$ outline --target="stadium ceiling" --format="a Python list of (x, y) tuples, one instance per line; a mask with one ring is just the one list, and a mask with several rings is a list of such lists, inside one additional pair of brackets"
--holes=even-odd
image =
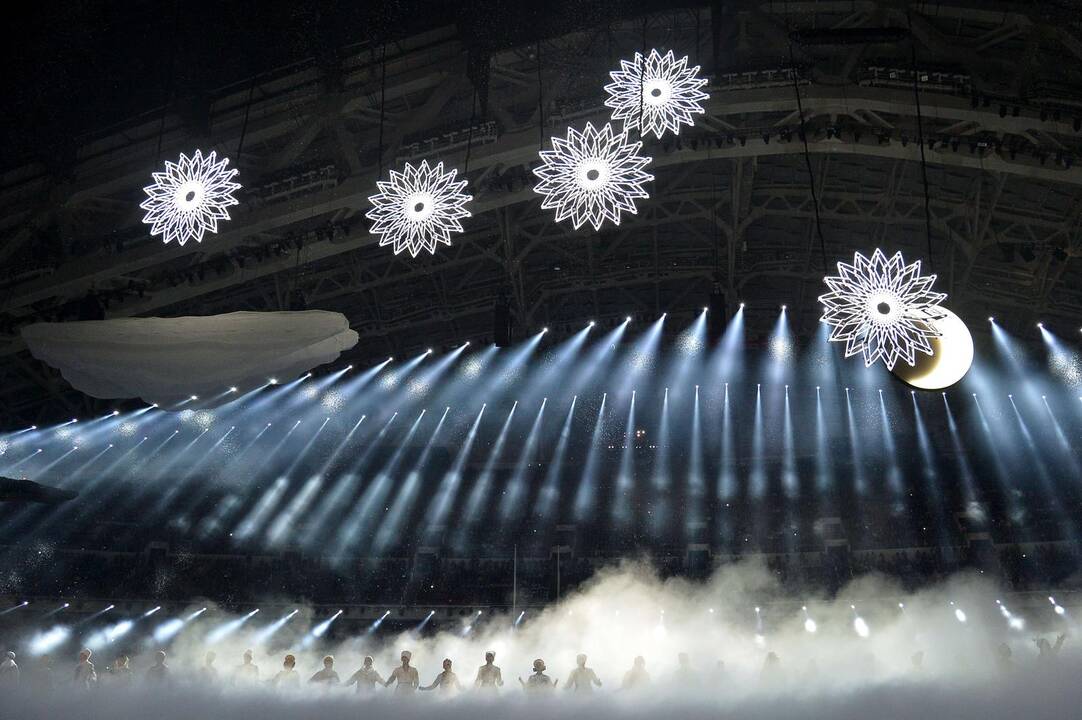
[[(1039, 317), (1074, 329), (1082, 316), (1082, 31), (1077, 16), (1058, 17), (1047, 4), (966, 2), (925, 3), (845, 2), (725, 2), (625, 17), (514, 47), (482, 47), (453, 25), (378, 44), (354, 46), (172, 103), (130, 122), (77, 137), (65, 160), (22, 164), (0, 174), (0, 282), (0, 400), (6, 425), (99, 408), (26, 353), (17, 328), (35, 320), (74, 319), (89, 293), (105, 305), (107, 317), (197, 314), (304, 307), (343, 311), (362, 338), (351, 361), (491, 336), (491, 310), (498, 298), (508, 299), (519, 330), (672, 310), (691, 312), (716, 287), (753, 310), (790, 306), (795, 327), (806, 334), (815, 326), (824, 264), (875, 246), (901, 250), (938, 272), (956, 310), (972, 324), (990, 314), (1009, 326), (1030, 326)], [(687, 53), (710, 78), (707, 114), (677, 138), (646, 142), (656, 180), (637, 215), (599, 233), (557, 225), (532, 189), (538, 148), (570, 126), (606, 120), (603, 86), (619, 58), (653, 47)], [(364, 214), (377, 177), (405, 160), (436, 159), (468, 173), (474, 199), (465, 233), (433, 257), (395, 256), (368, 234)], [(231, 222), (201, 244), (165, 245), (148, 235), (137, 204), (156, 161), (199, 147), (232, 157), (244, 186)], [(921, 152), (927, 160), (928, 217), (926, 211)]]

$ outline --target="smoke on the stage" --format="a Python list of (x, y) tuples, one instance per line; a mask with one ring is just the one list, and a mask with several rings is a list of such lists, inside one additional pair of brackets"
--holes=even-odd
[[(662, 578), (646, 563), (628, 563), (602, 572), (573, 595), (514, 626), (515, 617), (481, 618), (419, 638), (408, 631), (392, 638), (373, 633), (327, 643), (310, 639), (309, 629), (323, 620), (305, 609), (275, 633), (260, 644), (256, 635), (277, 618), (261, 617), (208, 645), (207, 635), (223, 624), (222, 617), (193, 619), (168, 647), (173, 682), (166, 694), (177, 693), (175, 701), (156, 705), (156, 717), (215, 717), (242, 713), (269, 718), (287, 715), (293, 702), (317, 703), (323, 717), (353, 716), (357, 702), (377, 703), (383, 713), (405, 717), (431, 712), (431, 701), (445, 702), (444, 693), (428, 693), (409, 703), (382, 689), (358, 699), (352, 689), (317, 690), (304, 683), (329, 652), (343, 681), (359, 668), (364, 655), (372, 655), (385, 678), (397, 663), (400, 650), (410, 649), (423, 685), (433, 681), (444, 658), (451, 658), (461, 683), (469, 689), (487, 650), (495, 651), (505, 682), (499, 701), (528, 703), (520, 712), (551, 715), (550, 702), (575, 702), (562, 687), (580, 652), (604, 683), (588, 701), (599, 714), (610, 703), (620, 715), (665, 712), (677, 707), (690, 716), (723, 714), (744, 717), (923, 717), (947, 712), (954, 718), (1066, 717), (1082, 698), (1082, 689), (1074, 680), (1082, 664), (1069, 639), (1057, 657), (1039, 660), (1035, 637), (1069, 631), (1070, 616), (1058, 616), (1059, 627), (1025, 628), (1016, 614), (997, 603), (996, 586), (977, 575), (957, 576), (919, 592), (905, 593), (890, 580), (873, 575), (857, 579), (833, 598), (785, 597), (773, 575), (760, 562), (726, 566), (705, 582)], [(51, 717), (60, 717), (78, 701), (82, 717), (100, 707), (102, 717), (129, 714), (121, 706), (150, 691), (141, 678), (157, 646), (150, 642), (132, 663), (137, 675), (131, 692), (109, 692), (107, 680), (88, 704), (67, 690), (17, 700), (26, 710), (35, 705)], [(279, 671), (285, 653), (295, 654), (303, 686), (295, 693), (279, 693), (262, 685), (237, 688), (229, 681), (245, 650), (251, 648), (264, 680)], [(543, 658), (560, 687), (547, 701), (524, 697), (516, 678), (528, 676), (533, 658)], [(620, 691), (622, 677), (640, 654), (653, 681), (646, 690)], [(440, 711), (472, 714), (486, 698), (467, 692)], [(207, 649), (216, 651), (220, 682), (210, 688), (199, 673)], [(70, 678), (70, 663), (57, 663), (56, 678)], [(99, 673), (113, 659), (102, 651), (97, 657)], [(688, 653), (691, 669), (678, 667), (678, 654)], [(33, 659), (25, 658), (24, 676), (33, 674)], [(779, 660), (766, 668), (770, 652)]]

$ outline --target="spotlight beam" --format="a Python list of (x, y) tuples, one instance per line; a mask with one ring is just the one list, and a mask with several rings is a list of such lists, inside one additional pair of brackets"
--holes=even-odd
[[(526, 475), (528, 467), (534, 462), (547, 398), (542, 401), (506, 486), (504, 495), (500, 507), (500, 521), (499, 526), (502, 534), (514, 528), (521, 517), (524, 496), (526, 491)], [(474, 522), (481, 519), (478, 515), (467, 520)]]
[(461, 516), (462, 520), (458, 525), (452, 545), (457, 549), (464, 549), (470, 530), (470, 524), (479, 514), (481, 508), (489, 494), (495, 468), (499, 460), (518, 403), (516, 400), (512, 406), (491, 449), (488, 457), (481, 471), (478, 475)]
[[(577, 522), (582, 522), (593, 515), (596, 501), (598, 477), (598, 470), (600, 462), (600, 448), (607, 393), (604, 393), (598, 411), (587, 452), (587, 456), (580, 479), (574, 502), (574, 515)], [(622, 324), (620, 328), (626, 327)]]
[(478, 433), (478, 429), (487, 406), (483, 403), (465, 438), (449, 470), (445, 475), (437, 492), (431, 500), (425, 513), (423, 528), (433, 528), (442, 526), (450, 511), (462, 479), (462, 473)]

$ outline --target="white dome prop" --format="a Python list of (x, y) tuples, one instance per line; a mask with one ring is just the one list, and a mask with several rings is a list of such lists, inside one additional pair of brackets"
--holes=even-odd
[(356, 345), (358, 336), (341, 313), (314, 310), (294, 312), (237, 312), (213, 316), (168, 318), (133, 318), (61, 323), (37, 323), (23, 328), (22, 335), (34, 357), (58, 369), (71, 385), (89, 396), (105, 399), (140, 398), (149, 403), (158, 403), (163, 409), (196, 395), (200, 405), (224, 404), (237, 396), (228, 389), (235, 387), (241, 392), (267, 384), (271, 377), (284, 382), (338, 358), (340, 353)]

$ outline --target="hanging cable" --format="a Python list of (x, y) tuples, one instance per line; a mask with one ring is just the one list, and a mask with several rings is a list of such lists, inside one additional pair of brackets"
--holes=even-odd
[(381, 57), (381, 66), (380, 109), (379, 124), (378, 147), (378, 162), (379, 178), (383, 177), (384, 132), (385, 120), (385, 101), (386, 79), (386, 42), (383, 43)]
[(538, 102), (539, 128), (539, 150), (544, 148), (544, 108), (543, 93), (541, 49), (541, 39), (537, 41), (536, 55), (537, 61)]
[(798, 110), (800, 125), (800, 135), (803, 145), (803, 153), (808, 174), (810, 191), (812, 197), (816, 232), (819, 240), (824, 271), (828, 268), (828, 263), (824, 237), (822, 231), (818, 197), (816, 191), (814, 174), (807, 137), (805, 118), (799, 88), (793, 50), (792, 40), (790, 38), (789, 47), (790, 71)]
[(235, 157), (235, 162), (238, 166), (241, 161), (241, 157), (249, 121), (250, 110), (253, 98), (256, 81), (254, 76), (249, 91), (247, 100), (237, 149)]
[(916, 43), (912, 32), (911, 15), (907, 9), (906, 17), (910, 35), (911, 57), (911, 67), (913, 75), (913, 88), (917, 118), (918, 142), (920, 149), (920, 163), (924, 196), (924, 208), (926, 231), (928, 262), (929, 270), (934, 272), (934, 265), (932, 235), (932, 226), (930, 208), (930, 198), (923, 131), (923, 121), (920, 97), (916, 56)]
[(477, 89), (474, 85), (471, 103), (471, 108), (470, 123), (467, 138), (467, 145), (465, 155), (463, 174), (464, 179), (468, 174), (474, 128), (476, 121)]
[(175, 69), (175, 60), (179, 35), (180, 13), (180, 0), (175, 0), (174, 7), (174, 16), (172, 40), (167, 68), (166, 86), (156, 151), (156, 165), (161, 164), (162, 146), (167, 113), (171, 104), (174, 91)]

